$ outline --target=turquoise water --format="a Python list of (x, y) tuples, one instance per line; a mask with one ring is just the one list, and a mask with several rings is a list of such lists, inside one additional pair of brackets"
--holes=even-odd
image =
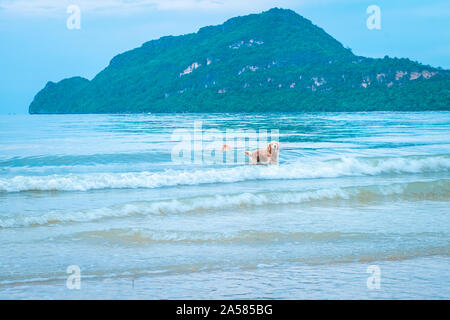
[[(402, 113), (368, 113), (262, 114), (72, 115), (0, 116), (0, 298), (141, 298), (148, 299), (259, 298), (304, 299), (377, 298), (450, 299), (450, 112)], [(173, 161), (172, 152), (178, 142), (171, 139), (175, 129), (185, 129), (188, 134), (194, 131), (194, 121), (202, 121), (204, 132), (211, 129), (225, 133), (227, 129), (279, 129), (280, 154), (278, 166), (251, 166), (240, 160), (226, 163), (181, 163)], [(81, 271), (81, 290), (66, 288), (67, 266), (78, 265)], [(368, 266), (377, 266), (381, 272), (379, 289), (368, 288)], [(244, 149), (239, 146), (230, 151), (241, 155)]]

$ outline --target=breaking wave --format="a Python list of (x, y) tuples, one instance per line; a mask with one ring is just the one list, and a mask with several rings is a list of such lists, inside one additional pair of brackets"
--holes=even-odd
[(84, 191), (100, 189), (145, 188), (153, 188), (186, 185), (195, 185), (213, 183), (226, 183), (255, 180), (270, 180), (324, 178), (332, 178), (346, 176), (372, 176), (384, 174), (400, 174), (438, 172), (445, 172), (450, 171), (450, 156), (446, 155), (439, 156), (406, 157), (384, 158), (342, 158), (338, 160), (299, 162), (268, 167), (264, 166), (241, 166), (237, 167), (185, 170), (167, 170), (159, 172), (100, 173), (84, 174), (73, 174), (38, 176), (20, 176), (0, 178), (0, 192), (49, 191)]
[(320, 189), (300, 192), (290, 191), (229, 194), (209, 196), (200, 196), (170, 200), (146, 201), (132, 202), (108, 207), (70, 212), (60, 211), (52, 211), (37, 215), (30, 215), (16, 214), (11, 217), (0, 217), (0, 228), (36, 226), (69, 222), (81, 222), (94, 221), (111, 218), (135, 216), (179, 214), (191, 214), (225, 210), (236, 210), (261, 206), (288, 205), (318, 201), (322, 204), (328, 201), (351, 201), (355, 203), (367, 203), (372, 201), (391, 200), (425, 200), (446, 201), (450, 200), (450, 179), (440, 179), (440, 180), (391, 184), (383, 185), (356, 186), (340, 188)]

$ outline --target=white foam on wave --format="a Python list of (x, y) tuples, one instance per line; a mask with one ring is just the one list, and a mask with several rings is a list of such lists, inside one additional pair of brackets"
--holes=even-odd
[(4, 178), (0, 178), (0, 192), (45, 191), (85, 191), (99, 189), (144, 188), (153, 188), (183, 185), (195, 185), (211, 183), (226, 183), (255, 180), (301, 179), (316, 178), (331, 178), (345, 176), (379, 175), (389, 173), (394, 174), (450, 171), (450, 156), (425, 156), (423, 157), (370, 158), (342, 158), (338, 160), (320, 161), (311, 162), (306, 160), (288, 164), (282, 164), (278, 166), (245, 166), (221, 168), (186, 170), (167, 170), (159, 172), (99, 173), (38, 176), (19, 176)]
[(322, 203), (326, 201), (346, 200), (364, 202), (390, 198), (410, 200), (442, 200), (447, 201), (450, 197), (450, 179), (442, 179), (441, 180), (403, 183), (384, 185), (358, 186), (339, 188), (320, 189), (300, 192), (290, 191), (252, 193), (228, 194), (209, 196), (200, 196), (170, 200), (147, 201), (133, 202), (103, 208), (82, 210), (70, 212), (62, 211), (52, 211), (41, 214), (16, 214), (6, 217), (0, 217), (0, 228), (5, 228), (35, 226), (71, 222), (87, 222), (113, 218), (154, 215), (187, 214), (197, 214), (209, 212), (250, 208), (264, 206), (279, 205), (300, 204), (305, 202), (318, 201)]

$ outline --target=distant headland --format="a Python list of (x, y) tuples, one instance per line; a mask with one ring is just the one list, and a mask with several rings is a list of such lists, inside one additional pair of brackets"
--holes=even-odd
[(386, 110), (401, 111), (450, 110), (450, 71), (432, 67), (404, 58), (394, 58), (386, 57), (379, 59), (357, 56), (320, 28), (291, 10), (275, 8), (265, 12), (232, 18), (221, 25), (201, 28), (197, 33), (175, 36), (169, 36), (147, 42), (140, 47), (115, 56), (107, 67), (91, 80), (80, 77), (65, 79), (57, 83), (49, 82), (34, 98), (29, 108), (30, 114), (61, 113), (131, 113), (154, 112), (270, 112), (325, 111), (378, 111)]

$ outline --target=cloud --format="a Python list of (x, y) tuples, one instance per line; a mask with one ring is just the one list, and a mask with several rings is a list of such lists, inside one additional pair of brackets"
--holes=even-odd
[(85, 12), (93, 12), (107, 14), (130, 13), (146, 10), (177, 11), (188, 10), (234, 10), (238, 9), (255, 10), (267, 9), (276, 6), (282, 7), (294, 4), (298, 5), (303, 2), (311, 2), (306, 0), (281, 0), (277, 1), (269, 0), (254, 0), (250, 1), (246, 0), (0, 0), (0, 11), (12, 14), (53, 15), (52, 14), (64, 12), (69, 5), (78, 5)]

